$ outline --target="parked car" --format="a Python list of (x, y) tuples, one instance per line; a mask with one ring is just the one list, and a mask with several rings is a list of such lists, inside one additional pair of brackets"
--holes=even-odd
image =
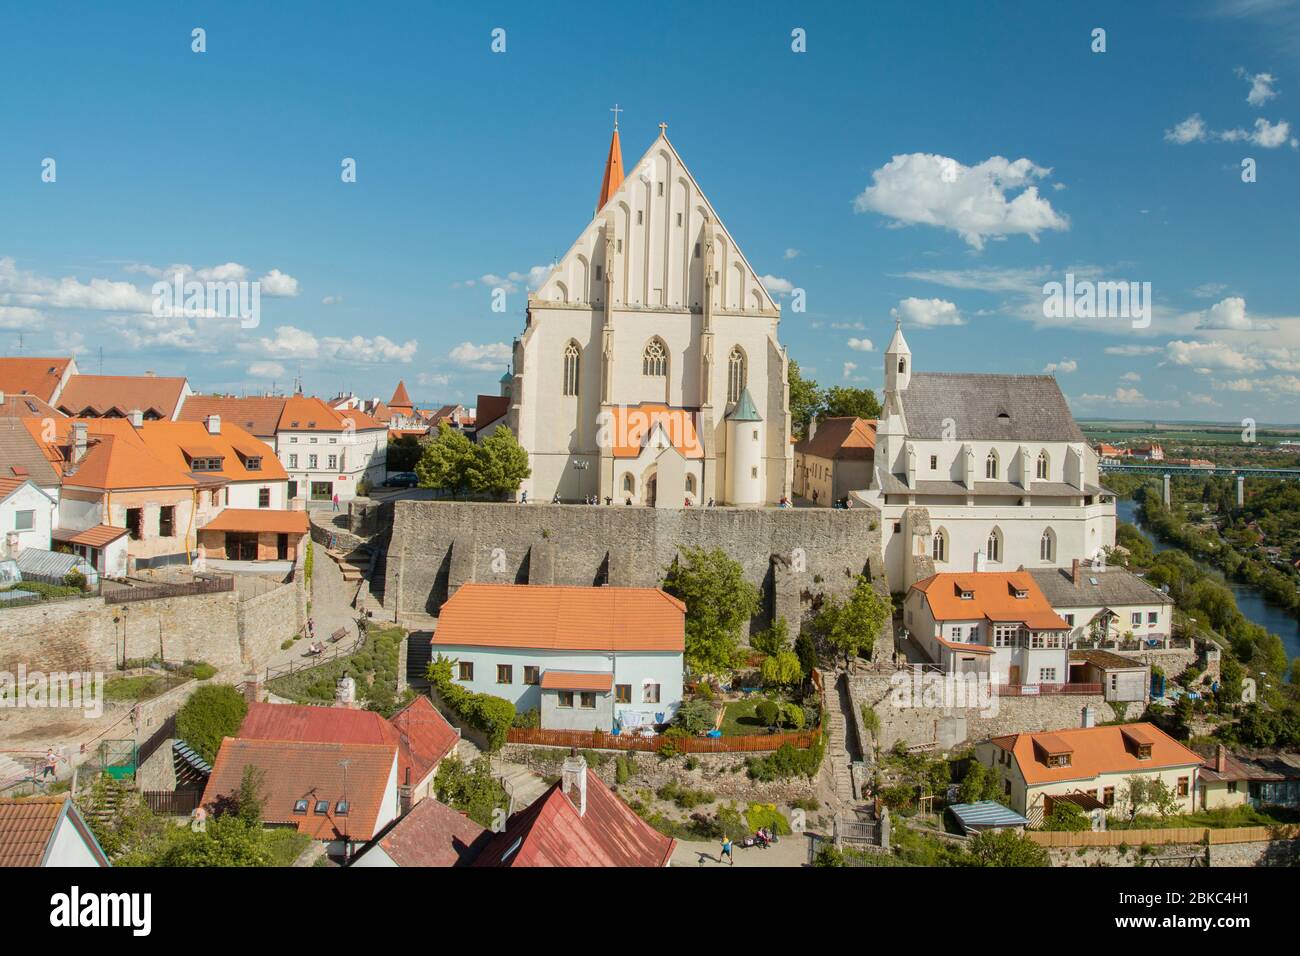
[(419, 481), (418, 475), (414, 472), (406, 471), (408, 472), (397, 472), (389, 475), (383, 484), (388, 487), (414, 487), (418, 485)]

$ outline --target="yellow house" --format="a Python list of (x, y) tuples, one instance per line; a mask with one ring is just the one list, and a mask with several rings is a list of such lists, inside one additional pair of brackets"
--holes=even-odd
[(1074, 728), (1037, 733), (1024, 733), (992, 738), (976, 747), (976, 758), (996, 772), (1012, 808), (1027, 818), (1033, 826), (1041, 826), (1054, 800), (1065, 799), (1087, 808), (1104, 808), (1108, 814), (1124, 812), (1130, 777), (1162, 780), (1177, 797), (1180, 812), (1193, 812), (1201, 757), (1149, 723), (1133, 723), (1121, 725)]

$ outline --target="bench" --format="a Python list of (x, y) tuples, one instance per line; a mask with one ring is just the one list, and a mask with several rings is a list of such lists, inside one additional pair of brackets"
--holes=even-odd
[(345, 627), (340, 627), (333, 632), (329, 639), (331, 643), (336, 643), (348, 635), (348, 629)]

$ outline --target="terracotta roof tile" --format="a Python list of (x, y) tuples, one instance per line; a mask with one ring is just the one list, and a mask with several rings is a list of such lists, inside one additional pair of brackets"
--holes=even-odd
[(649, 438), (659, 426), (667, 439), (686, 459), (702, 459), (704, 452), (696, 427), (696, 412), (687, 409), (671, 407), (663, 404), (645, 403), (637, 406), (615, 406), (611, 411), (608, 426), (613, 458), (636, 458)]
[[(938, 573), (913, 585), (913, 589), (925, 594), (931, 613), (937, 621), (956, 620), (986, 620), (1003, 623), (1023, 623), (1031, 629), (1048, 630), (1068, 630), (1069, 626), (1052, 608), (1028, 571), (992, 572)], [(972, 593), (972, 599), (962, 599), (962, 592)], [(1024, 598), (1015, 597), (1017, 591), (1026, 593)]]
[(413, 404), (408, 394), (403, 381), (399, 380), (392, 397), (388, 403), (388, 408), (407, 409), (413, 408)]
[(186, 398), (179, 417), (181, 421), (204, 422), (209, 415), (216, 414), (224, 421), (238, 425), (257, 438), (273, 438), (288, 399), (282, 396), (245, 397), (208, 395), (191, 395)]
[[(396, 805), (384, 807), (385, 794), (397, 762), (397, 744), (328, 743), (278, 740), (224, 738), (201, 802), (211, 810), (238, 792), (246, 765), (262, 770), (263, 822), (274, 824), (288, 824), (318, 839), (331, 840), (347, 835), (352, 840), (368, 841), (396, 810)], [(343, 760), (347, 760), (346, 796), (351, 808), (346, 815), (337, 813), (337, 803), (344, 798), (345, 788)], [(306, 813), (295, 812), (296, 801), (308, 800)], [(329, 802), (325, 813), (316, 813), (316, 801)]]
[(866, 460), (873, 457), (876, 435), (876, 422), (854, 417), (837, 417), (820, 421), (812, 437), (799, 442), (794, 447), (795, 452), (830, 460)]
[(500, 396), (478, 395), (476, 401), (476, 429), (482, 429), (505, 416), (509, 410), (511, 399), (506, 396)]
[(186, 385), (185, 377), (133, 376), (108, 376), (79, 374), (71, 377), (56, 403), (59, 408), (71, 415), (79, 415), (85, 412), (98, 416), (114, 413), (125, 417), (134, 409), (167, 420), (172, 419), (181, 403)]
[(66, 528), (54, 529), (51, 536), (54, 540), (91, 547), (103, 547), (128, 533), (127, 529), (114, 527), (100, 524), (84, 530)]
[(249, 509), (225, 508), (199, 530), (206, 531), (257, 532), (295, 534), (306, 534), (309, 530), (309, 522), (306, 512), (265, 509)]
[(68, 357), (2, 357), (0, 361), (0, 389), (7, 393), (34, 395), (46, 402), (50, 402), (72, 358)]
[(488, 646), (607, 651), (683, 651), (684, 643), (685, 604), (663, 591), (653, 588), (591, 587), (470, 583), (464, 585), (442, 606), (432, 640), (435, 649), (441, 646)]
[(432, 798), (426, 798), (400, 819), (396, 821), (374, 841), (399, 867), (445, 867), (468, 866), (491, 838), (491, 833), (461, 813)]
[(548, 669), (542, 676), (540, 687), (547, 689), (608, 692), (613, 686), (613, 673), (566, 671)]
[[(1203, 759), (1150, 723), (1129, 724), (1055, 730), (1045, 733), (1024, 733), (995, 738), (992, 743), (1012, 753), (1027, 783), (1033, 785), (1052, 782), (1094, 778), (1101, 774), (1126, 774), (1200, 764)], [(1044, 756), (1048, 753), (1070, 753), (1070, 766), (1048, 767)], [(1126, 741), (1151, 743), (1151, 758), (1138, 758), (1135, 747)]]
[(277, 427), (277, 431), (298, 431), (339, 432), (345, 430), (345, 416), (319, 398), (296, 395), (287, 398)]
[(98, 859), (101, 865), (108, 866), (108, 860), (66, 794), (58, 796), (34, 797), (22, 799), (0, 798), (0, 867), (38, 867), (44, 862), (52, 838), (60, 821), (66, 814), (70, 823), (81, 836), (91, 854)]

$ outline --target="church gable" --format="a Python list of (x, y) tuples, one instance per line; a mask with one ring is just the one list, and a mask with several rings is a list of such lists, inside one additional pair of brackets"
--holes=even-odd
[(633, 167), (529, 301), (536, 305), (604, 307), (606, 271), (612, 276), (612, 307), (618, 309), (702, 310), (706, 262), (712, 260), (715, 279), (712, 306), (713, 313), (776, 314), (780, 310), (734, 242), (664, 132)]

